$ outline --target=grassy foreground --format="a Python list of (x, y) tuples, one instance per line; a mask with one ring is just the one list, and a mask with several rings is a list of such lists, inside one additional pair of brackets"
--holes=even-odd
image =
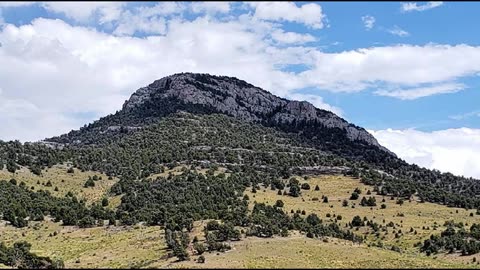
[[(344, 228), (356, 214), (383, 225), (393, 222), (394, 227), (389, 227), (375, 236), (370, 227), (361, 227), (356, 233), (368, 237), (364, 244), (354, 244), (348, 241), (331, 238), (320, 239), (311, 239), (293, 231), (289, 237), (277, 237), (264, 239), (255, 237), (244, 238), (237, 242), (231, 242), (232, 250), (225, 253), (205, 253), (206, 262), (202, 265), (196, 262), (197, 257), (190, 249), (191, 261), (176, 262), (174, 258), (167, 258), (162, 229), (157, 226), (151, 227), (141, 226), (99, 227), (84, 229), (69, 226), (63, 227), (53, 221), (31, 222), (29, 227), (20, 229), (0, 223), (0, 241), (5, 241), (10, 246), (14, 241), (25, 240), (32, 244), (32, 252), (42, 256), (63, 259), (67, 268), (243, 268), (379, 268), (479, 268), (478, 263), (472, 263), (474, 257), (480, 262), (480, 255), (461, 256), (457, 254), (442, 254), (429, 257), (420, 253), (414, 244), (426, 239), (433, 233), (438, 234), (445, 229), (444, 222), (451, 220), (464, 223), (466, 228), (473, 223), (480, 223), (480, 216), (473, 210), (458, 209), (430, 203), (420, 203), (414, 199), (410, 201), (406, 200), (401, 206), (396, 199), (375, 195), (371, 187), (361, 184), (358, 179), (339, 176), (313, 176), (306, 180), (298, 177), (301, 183), (308, 182), (311, 190), (302, 190), (302, 195), (296, 198), (285, 195), (279, 195), (268, 187), (263, 187), (254, 193), (249, 189), (245, 192), (250, 198), (250, 204), (252, 208), (255, 201), (274, 205), (277, 200), (283, 200), (285, 212), (304, 210), (306, 215), (314, 212), (325, 222), (336, 222)], [(42, 178), (22, 169), (15, 176), (18, 182), (24, 181), (28, 187), (32, 186), (36, 189), (51, 189), (52, 194), (62, 196), (69, 190), (90, 202), (98, 201), (118, 179), (109, 180), (105, 175), (93, 172), (81, 172), (75, 168), (74, 174), (67, 173), (68, 166), (57, 165), (44, 172)], [(202, 229), (206, 222), (196, 222), (191, 238), (196, 235), (202, 242), (204, 239)], [(83, 185), (87, 178), (94, 175), (102, 176), (94, 188), (84, 188)], [(359, 205), (362, 196), (376, 198), (377, 206), (365, 207)], [(358, 200), (349, 200), (351, 193), (358, 187), (362, 192)], [(0, 179), (9, 180), (12, 175), (4, 170), (0, 172)], [(109, 198), (111, 207), (118, 205), (120, 197)], [(181, 173), (179, 167), (157, 176), (165, 176), (169, 173)], [(401, 252), (396, 252), (389, 249), (393, 245), (401, 248)], [(52, 181), (52, 187), (47, 187), (42, 184), (48, 180)], [(323, 202), (322, 196), (328, 196), (328, 203)], [(341, 204), (345, 199), (349, 202), (346, 207)], [(315, 191), (316, 184), (320, 187), (320, 191)], [(367, 195), (368, 190), (372, 191), (372, 195)], [(384, 248), (373, 245), (382, 244)], [(60, 190), (54, 191), (55, 185)], [(381, 204), (387, 205), (383, 210)]]

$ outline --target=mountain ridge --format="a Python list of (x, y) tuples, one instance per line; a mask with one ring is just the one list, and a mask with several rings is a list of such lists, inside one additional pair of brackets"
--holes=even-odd
[[(370, 149), (396, 158), (395, 154), (379, 144), (375, 138), (363, 128), (350, 123), (331, 112), (318, 108), (306, 101), (287, 100), (242, 80), (233, 77), (194, 73), (177, 73), (159, 79), (144, 87), (139, 88), (124, 103), (121, 110), (93, 122), (77, 130), (73, 130), (66, 134), (43, 140), (48, 144), (55, 143), (66, 144), (95, 144), (95, 138), (109, 132), (115, 132), (136, 129), (155, 123), (162, 118), (177, 112), (182, 111), (198, 114), (207, 114), (218, 113), (241, 120), (279, 129), (283, 131), (297, 133), (309, 133), (310, 137), (317, 138), (318, 142), (323, 145), (323, 150), (335, 150), (335, 145), (349, 144), (350, 149), (355, 148)], [(349, 156), (348, 152), (343, 151), (343, 156)], [(93, 138), (85, 142), (85, 137)]]
[(339, 128), (345, 130), (348, 138), (352, 140), (360, 140), (390, 152), (378, 143), (376, 139), (364, 129), (349, 122), (329, 111), (317, 108), (307, 101), (288, 100), (277, 96), (265, 90), (234, 77), (219, 76), (197, 73), (177, 73), (157, 80), (145, 87), (140, 88), (131, 95), (130, 99), (124, 103), (122, 110), (132, 110), (155, 98), (174, 98), (190, 104), (200, 104), (214, 107), (221, 113), (243, 120), (256, 122), (264, 120), (268, 121), (292, 123), (294, 121), (316, 121), (328, 128)]

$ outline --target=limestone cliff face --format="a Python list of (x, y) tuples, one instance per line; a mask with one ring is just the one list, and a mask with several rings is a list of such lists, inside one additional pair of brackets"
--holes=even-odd
[(291, 101), (276, 96), (260, 88), (238, 79), (224, 76), (214, 76), (206, 74), (182, 73), (165, 77), (137, 90), (123, 106), (124, 111), (134, 110), (146, 103), (158, 102), (158, 106), (162, 106), (161, 101), (166, 99), (175, 100), (183, 104), (200, 105), (207, 107), (216, 112), (222, 113), (242, 120), (255, 122), (268, 121), (288, 123), (293, 121), (308, 120), (314, 120), (329, 128), (339, 128), (345, 131), (349, 140), (360, 140), (389, 152), (386, 148), (380, 146), (375, 138), (364, 129), (349, 123), (331, 112), (316, 108), (311, 103), (304, 101)]

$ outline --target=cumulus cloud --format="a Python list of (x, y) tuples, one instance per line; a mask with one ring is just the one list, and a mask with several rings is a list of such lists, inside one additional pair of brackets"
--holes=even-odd
[(438, 7), (444, 4), (440, 1), (431, 1), (424, 4), (422, 5), (415, 2), (402, 3), (401, 10), (405, 12), (418, 11), (423, 11)]
[[(79, 126), (76, 121), (63, 121), (72, 112), (92, 112), (92, 118), (84, 120), (86, 122), (115, 111), (134, 90), (164, 76), (179, 72), (203, 72), (239, 77), (283, 97), (289, 96), (296, 89), (316, 87), (332, 91), (358, 91), (387, 85), (409, 90), (423, 84), (454, 84), (455, 79), (480, 73), (480, 48), (466, 45), (431, 45), (419, 46), (405, 45), (377, 47), (332, 53), (323, 52), (314, 47), (292, 46), (276, 47), (268, 41), (271, 34), (268, 29), (280, 29), (268, 22), (256, 21), (247, 14), (236, 20), (220, 22), (206, 17), (200, 17), (191, 21), (176, 18), (165, 22), (165, 35), (141, 38), (113, 35), (90, 28), (69, 25), (61, 20), (37, 19), (30, 24), (19, 26), (7, 24), (0, 32), (0, 62), (0, 86), (3, 90), (2, 99), (27, 101), (41, 110), (50, 110), (49, 122), (42, 126), (42, 132), (31, 129), (31, 133), (53, 136), (59, 134), (57, 126), (64, 127), (64, 133)], [(413, 98), (445, 92), (445, 88), (437, 88), (428, 91), (416, 89), (415, 95), (396, 94), (397, 99), (408, 96)], [(318, 106), (341, 114), (339, 109), (326, 104), (321, 98), (307, 97)], [(294, 73), (281, 70), (290, 64), (301, 64), (307, 67), (306, 71)], [(23, 126), (31, 125), (28, 121), (22, 121)], [(23, 132), (18, 128), (17, 136), (21, 136)], [(0, 136), (5, 139), (5, 131), (1, 131)], [(58, 125), (53, 124), (55, 118), (59, 121)], [(25, 114), (34, 113), (26, 109)]]
[(272, 37), (275, 41), (282, 43), (291, 44), (302, 44), (304, 43), (316, 41), (315, 37), (309, 34), (302, 34), (294, 32), (286, 32), (282, 29), (278, 29), (274, 31), (273, 30)]
[(446, 83), (444, 84), (440, 84), (427, 87), (421, 87), (409, 89), (399, 90), (379, 90), (374, 93), (378, 95), (398, 98), (404, 100), (410, 100), (417, 99), (423, 97), (440, 94), (453, 93), (460, 91), (466, 88), (464, 84), (454, 83)]
[(480, 179), (480, 129), (460, 128), (428, 132), (424, 132), (412, 129), (402, 130), (395, 130), (391, 129), (374, 131), (368, 130), (383, 145), (394, 152), (400, 157), (408, 162), (431, 169), (436, 169), (442, 172), (450, 172), (457, 175)]
[(305, 4), (299, 7), (293, 2), (250, 2), (249, 4), (255, 8), (255, 17), (259, 19), (277, 21), (286, 21), (300, 23), (304, 24), (315, 29), (320, 29), (324, 27), (325, 14), (324, 16), (321, 6), (313, 3)]
[(109, 22), (118, 19), (122, 11), (122, 7), (126, 4), (123, 2), (86, 2), (77, 1), (73, 2), (44, 2), (40, 4), (49, 11), (63, 14), (68, 17), (78, 21), (83, 22), (87, 21), (93, 16), (97, 14), (100, 18), (101, 23)]
[(136, 8), (137, 13), (141, 14), (146, 17), (149, 17), (157, 15), (164, 15), (179, 14), (183, 12), (187, 9), (187, 5), (183, 2), (160, 2), (155, 4), (155, 5), (151, 7), (145, 6), (140, 6)]
[(372, 29), (374, 25), (376, 20), (375, 19), (374, 17), (369, 15), (366, 15), (361, 17), (363, 24), (364, 22), (364, 27), (368, 30)]
[(231, 8), (230, 3), (228, 2), (194, 2), (191, 4), (191, 8), (194, 13), (206, 13), (210, 14), (221, 13), (226, 13), (230, 12)]
[(429, 44), (423, 45), (400, 45), (365, 48), (335, 53), (327, 53), (319, 51), (312, 52), (312, 68), (300, 74), (303, 81), (311, 86), (315, 86), (333, 91), (343, 91), (348, 92), (364, 90), (368, 88), (382, 88), (386, 85), (391, 88), (416, 87), (423, 84), (451, 83), (460, 78), (468, 76), (476, 76), (480, 70), (480, 47), (462, 44), (458, 45), (441, 45)]
[(161, 16), (155, 15), (151, 16), (147, 16), (143, 13), (140, 12), (135, 14), (129, 11), (124, 11), (122, 15), (113, 33), (113, 34), (118, 35), (132, 35), (139, 32), (146, 34), (164, 34), (166, 31), (166, 23), (165, 19)]

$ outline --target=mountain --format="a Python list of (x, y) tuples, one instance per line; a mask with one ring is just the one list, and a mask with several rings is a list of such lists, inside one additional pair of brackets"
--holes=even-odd
[[(352, 140), (361, 140), (371, 145), (380, 146), (375, 138), (363, 129), (347, 122), (333, 113), (316, 108), (310, 103), (306, 101), (292, 101), (281, 98), (237, 78), (222, 76), (213, 76), (206, 74), (181, 73), (169, 76), (156, 81), (146, 87), (138, 89), (123, 106), (123, 110), (134, 113), (139, 107), (141, 111), (147, 107), (153, 111), (165, 105), (164, 100), (173, 100), (179, 104), (200, 106), (206, 110), (225, 114), (241, 120), (257, 122), (291, 123), (295, 121), (315, 121), (328, 128), (339, 128), (345, 131), (348, 138)], [(179, 106), (178, 108), (187, 110), (188, 106)], [(152, 113), (151, 115), (143, 115), (145, 118), (156, 114)]]
[(348, 141), (347, 144), (351, 144), (376, 151), (380, 150), (391, 156), (396, 155), (379, 144), (375, 138), (364, 129), (348, 122), (331, 112), (317, 108), (307, 101), (293, 101), (278, 97), (262, 89), (237, 78), (205, 74), (187, 73), (181, 73), (165, 77), (137, 90), (124, 104), (122, 110), (112, 115), (105, 117), (78, 131), (74, 131), (62, 136), (48, 139), (45, 141), (65, 144), (80, 143), (96, 143), (92, 141), (85, 141), (85, 137), (99, 138), (88, 133), (100, 133), (115, 130), (120, 128), (135, 129), (153, 123), (162, 117), (179, 111), (183, 111), (197, 114), (208, 114), (217, 113), (227, 115), (243, 121), (257, 123), (267, 126), (273, 126), (288, 132), (301, 132), (304, 125), (314, 125), (322, 132), (330, 135), (322, 137), (324, 150), (328, 151), (332, 150), (328, 143), (337, 145), (337, 142)]

